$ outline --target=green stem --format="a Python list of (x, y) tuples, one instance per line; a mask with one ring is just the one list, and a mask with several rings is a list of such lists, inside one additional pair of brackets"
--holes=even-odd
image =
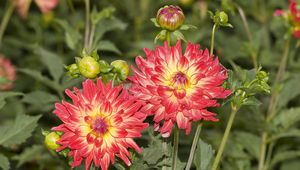
[[(249, 23), (248, 25), (247, 19), (242, 8), (241, 7), (237, 5), (237, 8), (242, 20), (247, 36), (248, 40), (250, 43), (251, 45), (253, 41), (252, 39), (252, 35), (249, 28)], [(257, 70), (258, 66), (257, 58), (257, 54), (254, 52), (252, 52), (251, 55), (252, 61), (255, 69)]]
[[(286, 40), (283, 55), (280, 62), (279, 66), (273, 86), (275, 86), (282, 81), (283, 76), (285, 72), (288, 58), (289, 54), (290, 44), (290, 37)], [(275, 116), (276, 112), (275, 110), (278, 102), (278, 92), (275, 90), (272, 91), (272, 92), (266, 117), (266, 123), (267, 125), (274, 116)], [(263, 170), (265, 165), (265, 160), (267, 144), (268, 144), (267, 141), (268, 134), (265, 130), (262, 134), (261, 146), (260, 150), (260, 154), (259, 165), (258, 170)]]
[(260, 156), (259, 161), (258, 170), (263, 170), (265, 159), (267, 144), (267, 140), (266, 142), (267, 138), (267, 133), (265, 132), (263, 132), (261, 141), (260, 152)]
[(7, 4), (8, 2), (8, 6), (3, 17), (1, 21), (0, 30), (0, 48), (2, 44), (2, 39), (7, 26), (8, 22), (10, 18), (13, 13), (14, 9), (14, 6), (13, 1), (8, 1)]
[(86, 19), (85, 30), (85, 35), (84, 44), (84, 48), (89, 52), (90, 52), (88, 48), (88, 46), (90, 35), (90, 0), (84, 0), (85, 4), (85, 8), (86, 16), (85, 21)]
[[(200, 135), (201, 129), (203, 124), (204, 123), (200, 122), (199, 123), (197, 126), (197, 127), (194, 137), (192, 145), (190, 152), (189, 157), (186, 168), (184, 169), (186, 170), (190, 170), (194, 157), (196, 147), (198, 143)], [(198, 147), (200, 147), (199, 145)]]
[(217, 155), (213, 163), (212, 168), (211, 170), (215, 170), (217, 169), (223, 153), (226, 143), (228, 139), (228, 137), (230, 133), (230, 131), (234, 121), (234, 119), (238, 110), (238, 108), (232, 106), (232, 110), (230, 114), (229, 120), (226, 127), (225, 132), (220, 145), (218, 151)]
[(171, 38), (170, 33), (168, 30), (166, 33), (166, 38), (168, 45), (169, 47), (171, 43)]
[(211, 43), (210, 54), (211, 56), (213, 54), (214, 46), (214, 41), (215, 33), (217, 26), (217, 24), (214, 24), (212, 31)]
[(173, 156), (172, 161), (172, 170), (178, 170), (176, 169), (177, 161), (178, 150), (179, 136), (179, 131), (178, 127), (175, 127), (174, 132), (174, 138), (173, 147), (173, 151), (172, 158)]
[(167, 161), (166, 157), (167, 153), (168, 149), (167, 151), (167, 141), (166, 140), (168, 139), (164, 138), (163, 137), (162, 148), (164, 154), (163, 163), (162, 170), (167, 170), (167, 165), (166, 167)]
[(271, 160), (271, 158), (275, 144), (275, 142), (274, 142), (270, 143), (270, 145), (268, 146), (268, 150), (266, 159), (266, 163), (264, 167), (264, 170), (268, 170), (269, 169), (269, 165)]
[(95, 26), (96, 25), (92, 24), (90, 33), (89, 38), (88, 49), (92, 49), (93, 45), (95, 30)]

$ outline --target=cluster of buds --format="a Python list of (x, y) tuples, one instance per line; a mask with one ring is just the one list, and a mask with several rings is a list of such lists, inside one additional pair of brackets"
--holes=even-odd
[(75, 57), (75, 61), (77, 62), (65, 67), (68, 71), (67, 73), (69, 77), (73, 78), (77, 78), (81, 76), (88, 79), (94, 79), (99, 77), (103, 78), (102, 79), (105, 83), (112, 79), (115, 84), (118, 84), (125, 80), (129, 74), (129, 67), (126, 61), (120, 60), (113, 61), (111, 64), (108, 63), (104, 60), (100, 60), (100, 58), (96, 50), (91, 53), (92, 54), (87, 54), (85, 50), (83, 50), (80, 57)]
[(254, 70), (244, 70), (239, 67), (233, 64), (235, 72), (239, 74), (237, 75), (238, 79), (234, 80), (233, 81), (233, 76), (232, 71), (228, 79), (229, 85), (231, 89), (235, 89), (235, 90), (232, 96), (231, 102), (234, 107), (239, 107), (243, 105), (253, 105), (258, 104), (258, 100), (254, 96), (259, 93), (269, 94), (270, 92), (270, 87), (267, 82), (269, 78), (267, 73), (265, 71), (261, 70), (263, 68), (259, 67), (258, 69)]
[(195, 26), (191, 25), (187, 25), (183, 24), (185, 19), (184, 13), (180, 7), (171, 5), (166, 5), (158, 10), (156, 17), (151, 19), (155, 26), (162, 29), (157, 35), (155, 39), (155, 43), (158, 39), (164, 41), (169, 39), (168, 36), (173, 35), (177, 40), (181, 39), (185, 41), (185, 39), (183, 35), (180, 30), (187, 30), (192, 28), (196, 28)]
[(290, 0), (289, 9), (288, 11), (282, 10), (276, 10), (274, 13), (275, 16), (281, 16), (287, 21), (290, 28), (290, 32), (294, 35), (295, 38), (300, 38), (300, 11), (299, 4), (298, 6), (296, 0)]

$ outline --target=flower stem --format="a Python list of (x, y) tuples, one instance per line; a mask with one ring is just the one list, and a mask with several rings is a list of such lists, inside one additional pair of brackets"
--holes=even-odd
[(172, 170), (176, 170), (177, 160), (178, 151), (179, 135), (179, 131), (178, 127), (175, 127), (174, 132), (174, 138), (173, 147), (173, 151), (172, 158), (173, 156), (172, 163)]
[[(285, 43), (285, 48), (279, 66), (273, 86), (275, 86), (282, 81), (283, 76), (285, 72), (288, 58), (289, 54), (290, 44), (290, 38), (289, 36)], [(278, 100), (278, 92), (275, 90), (272, 91), (272, 92), (266, 117), (266, 124), (275, 116), (276, 112), (277, 111), (275, 111)], [(267, 141), (268, 134), (265, 130), (262, 134), (261, 146), (260, 150), (260, 154), (259, 165), (258, 170), (263, 170), (265, 166), (265, 160), (267, 144), (268, 144)]]
[[(190, 152), (189, 157), (186, 168), (184, 169), (186, 170), (190, 170), (194, 157), (196, 147), (198, 143), (200, 135), (201, 129), (203, 124), (204, 123), (200, 122), (199, 123), (197, 126), (197, 127), (194, 137), (192, 145)], [(198, 147), (200, 147), (199, 145)]]
[(162, 170), (167, 170), (167, 165), (166, 167), (167, 161), (166, 157), (167, 153), (167, 142), (166, 138), (163, 138), (162, 147), (163, 152), (164, 154), (163, 163)]
[(232, 105), (232, 110), (230, 114), (229, 120), (226, 127), (224, 135), (222, 139), (221, 144), (219, 147), (217, 155), (213, 163), (212, 168), (211, 170), (215, 170), (217, 169), (223, 153), (226, 143), (228, 139), (229, 134), (234, 121), (234, 119), (238, 110), (238, 108), (233, 106)]
[(214, 24), (212, 31), (211, 43), (210, 54), (211, 56), (213, 53), (214, 47), (214, 43), (215, 33), (217, 26), (217, 24)]
[(168, 30), (166, 33), (166, 39), (169, 47), (171, 45), (171, 41), (170, 32)]
[[(250, 33), (249, 25), (247, 19), (243, 10), (240, 6), (237, 5), (237, 8), (242, 20), (247, 36), (248, 40), (250, 43), (251, 44), (253, 43), (252, 36), (251, 31)], [(257, 70), (258, 66), (257, 57), (257, 53), (255, 52), (251, 52), (251, 56), (253, 64), (255, 69)]]
[(90, 23), (91, 25), (90, 20), (90, 0), (84, 0), (85, 4), (85, 8), (86, 16), (85, 21), (86, 19), (85, 28), (85, 36), (84, 43), (84, 47), (89, 53), (90, 51), (90, 49), (88, 49), (87, 50), (90, 36)]
[(9, 20), (14, 10), (14, 5), (13, 1), (8, 1), (7, 4), (8, 2), (8, 6), (3, 17), (1, 21), (0, 30), (0, 48), (2, 44), (2, 39), (7, 26)]

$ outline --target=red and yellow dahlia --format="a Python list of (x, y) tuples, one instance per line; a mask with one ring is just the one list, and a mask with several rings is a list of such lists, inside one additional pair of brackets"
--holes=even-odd
[[(216, 114), (207, 110), (207, 108), (219, 106), (216, 99), (226, 98), (232, 92), (221, 86), (227, 77), (227, 70), (219, 63), (218, 59), (209, 54), (208, 50), (200, 50), (200, 45), (189, 43), (184, 54), (182, 54), (181, 44), (179, 41), (174, 47), (168, 47), (166, 42), (164, 46), (159, 46), (154, 52), (145, 48), (146, 60), (139, 56), (136, 59), (136, 63), (139, 70), (132, 67), (135, 75), (129, 78), (133, 83), (130, 92), (146, 104), (140, 110), (150, 115), (154, 115), (155, 129), (160, 131), (163, 137), (169, 137), (171, 133), (174, 123), (177, 123), (178, 127), (186, 130), (186, 134), (190, 133), (192, 122), (202, 120), (217, 121)], [(162, 127), (160, 126), (163, 121)]]
[(16, 78), (16, 70), (9, 59), (6, 59), (4, 56), (0, 55), (0, 91), (3, 90), (8, 90), (12, 88), (13, 86), (13, 82)]
[(116, 155), (129, 166), (131, 163), (129, 159), (130, 155), (128, 148), (132, 148), (138, 152), (141, 152), (141, 148), (134, 142), (133, 138), (140, 137), (142, 130), (148, 127), (148, 123), (142, 123), (146, 116), (146, 115), (138, 111), (143, 104), (135, 98), (129, 95), (126, 89), (121, 86), (113, 87), (111, 82), (106, 85), (103, 84), (101, 80), (97, 80), (96, 84), (91, 80), (86, 80), (83, 84), (83, 88), (81, 91), (74, 87), (74, 92), (67, 89), (66, 93), (72, 100), (72, 104), (64, 101), (55, 105), (55, 109), (53, 113), (57, 115), (63, 122), (63, 124), (53, 128), (53, 130), (63, 132), (63, 134), (57, 143), (62, 146), (56, 150), (60, 151), (66, 148), (70, 149), (69, 156), (73, 157), (73, 161), (72, 165), (73, 168), (81, 164), (84, 159), (86, 168), (87, 170), (93, 161), (95, 167), (100, 167), (104, 170), (108, 169), (110, 163), (114, 164)]

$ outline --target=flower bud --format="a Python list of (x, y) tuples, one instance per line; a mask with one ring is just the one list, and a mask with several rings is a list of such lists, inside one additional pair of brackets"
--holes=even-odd
[(129, 73), (129, 67), (126, 61), (122, 60), (116, 60), (111, 63), (111, 64), (114, 68), (114, 72), (116, 72), (117, 73), (120, 80), (125, 80), (127, 77)]
[(55, 150), (61, 146), (57, 144), (57, 142), (60, 138), (60, 136), (55, 132), (51, 132), (45, 136), (44, 144), (45, 144), (47, 148), (51, 150)]
[(171, 31), (174, 31), (181, 27), (182, 23), (183, 25), (184, 19), (185, 19), (184, 14), (181, 8), (177, 6), (169, 5), (171, 6), (164, 6), (164, 7), (159, 9), (157, 13), (156, 19), (157, 23), (161, 26), (161, 28)]
[(13, 86), (13, 82), (15, 81), (16, 77), (16, 70), (9, 59), (6, 58), (0, 54), (0, 91), (3, 90), (10, 90)]
[(85, 56), (87, 57), (83, 57), (78, 63), (79, 69), (79, 73), (80, 71), (81, 75), (87, 78), (88, 78), (92, 79), (97, 77), (97, 76), (100, 72), (100, 66), (96, 59), (90, 56)]
[(228, 15), (223, 11), (222, 10), (219, 14), (219, 20), (221, 24), (227, 24), (228, 20)]
[(64, 67), (68, 70), (67, 75), (73, 78), (75, 78), (79, 77), (80, 71), (79, 73), (79, 69), (77, 65), (78, 64), (72, 64), (68, 66), (66, 66)]

